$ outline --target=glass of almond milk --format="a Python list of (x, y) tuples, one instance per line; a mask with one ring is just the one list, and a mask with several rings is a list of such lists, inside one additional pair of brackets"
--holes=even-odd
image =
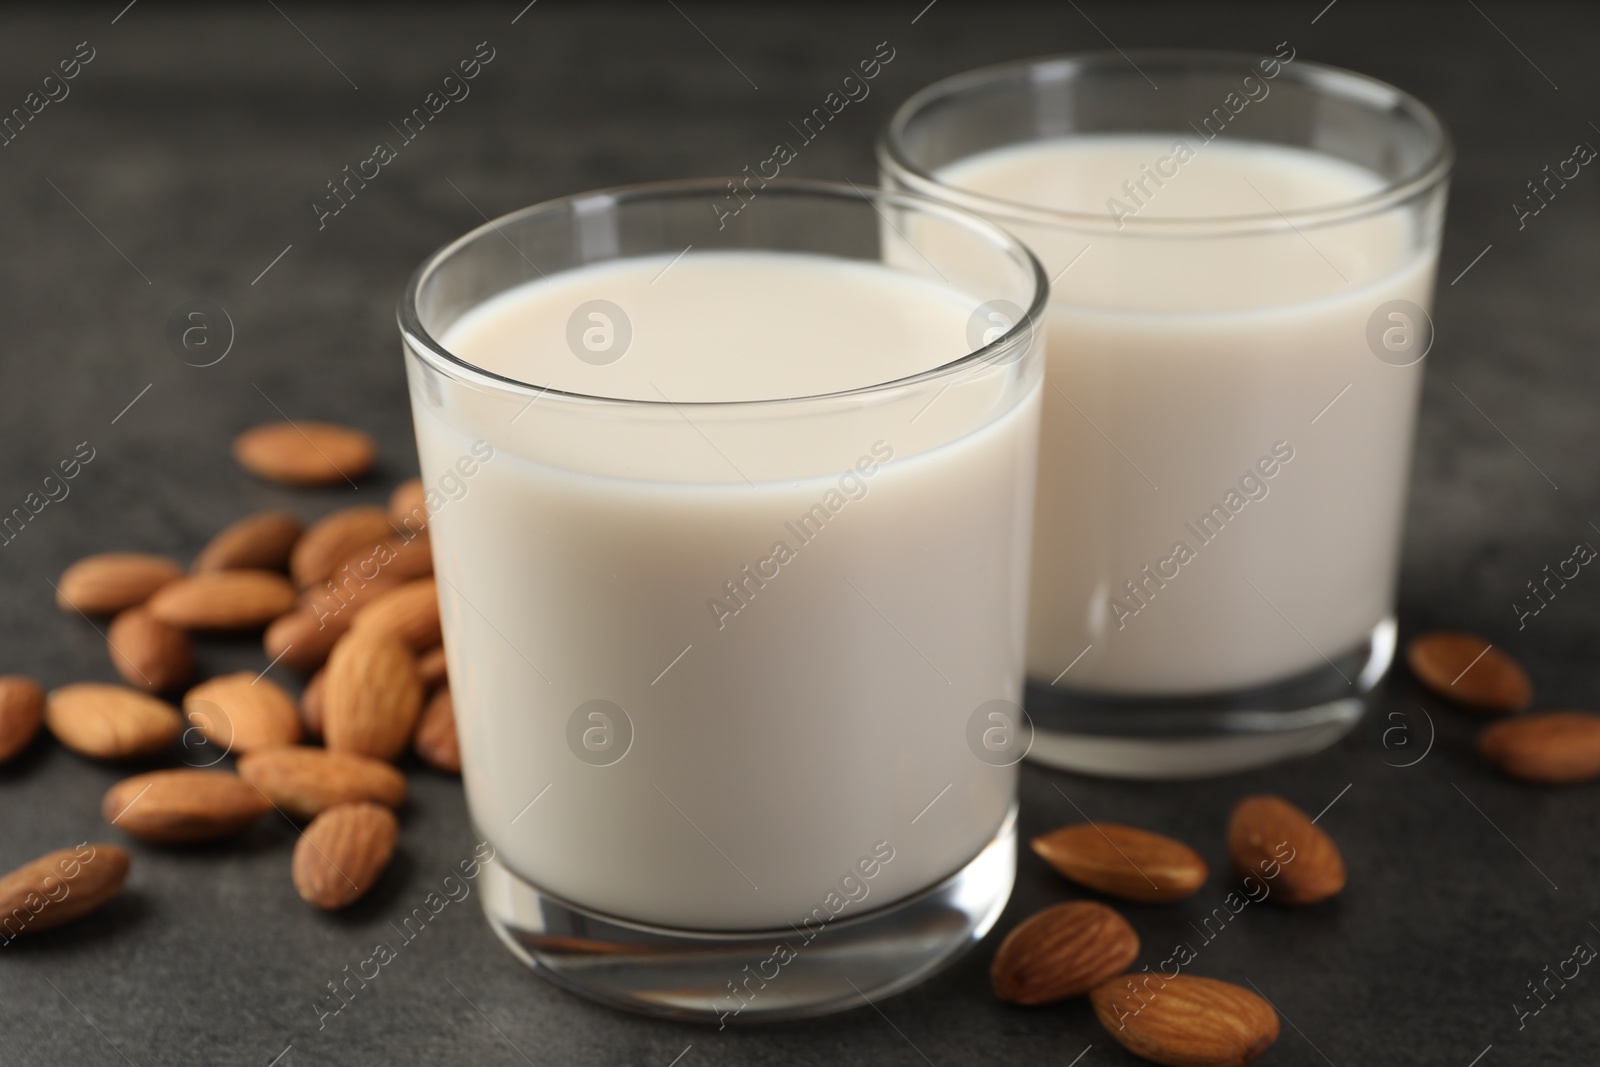
[(723, 1025), (841, 1011), (914, 984), (973, 944), (997, 918), (1013, 883), (1016, 767), (1030, 739), (1020, 706), (1043, 350), (1032, 328), (1048, 291), (1040, 265), (1019, 241), (970, 213), (921, 198), (821, 183), (751, 183), (730, 214), (724, 181), (690, 181), (595, 192), (541, 204), (488, 223), (437, 252), (413, 276), (399, 309), (423, 479), (459, 487), (429, 519), (467, 797), (476, 828), (494, 849), (483, 904), (494, 930), (516, 954), (558, 984), (616, 1006)]
[(1184, 52), (1105, 53), (1019, 62), (958, 75), (919, 92), (898, 111), (878, 147), (885, 185), (937, 197), (995, 220), (1034, 249), (1051, 279), (1027, 662), (1035, 760), (1088, 773), (1155, 778), (1221, 774), (1326, 747), (1352, 728), (1393, 657), (1396, 573), (1419, 387), (1432, 334), (1431, 304), (1452, 150), (1438, 119), (1414, 97), (1368, 77), (1306, 61), (1285, 41), (1269, 56)]

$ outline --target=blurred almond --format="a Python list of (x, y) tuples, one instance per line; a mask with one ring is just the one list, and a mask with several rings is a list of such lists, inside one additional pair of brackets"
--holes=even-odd
[(263, 649), (271, 662), (277, 662), (303, 673), (315, 671), (324, 664), (333, 646), (348, 630), (355, 614), (342, 612), (320, 612), (303, 605), (275, 619), (267, 628), (263, 637)]
[(1099, 1021), (1115, 1040), (1137, 1056), (1168, 1067), (1243, 1067), (1257, 1059), (1274, 1043), (1280, 1031), (1277, 1013), (1265, 999), (1242, 987), (1212, 979), (1179, 975), (1170, 979), (1148, 971), (1112, 979), (1091, 991), (1090, 998)]
[(1192, 895), (1204, 884), (1208, 871), (1205, 862), (1193, 849), (1171, 838), (1136, 828), (1117, 824), (1085, 822), (1064, 827), (1031, 841), (1033, 850), (1061, 874), (1079, 884), (1124, 899), (1147, 903), (1176, 901)]
[(448, 682), (446, 655), (442, 644), (422, 653), (417, 657), (416, 664), (419, 677), (425, 689), (430, 690)]
[(336, 484), (357, 479), (370, 470), (377, 456), (373, 439), (366, 433), (339, 425), (321, 422), (301, 421), (259, 425), (238, 435), (234, 440), (232, 450), (235, 460), (248, 471), (267, 480), (284, 484), (306, 486)]
[(175, 689), (187, 682), (193, 672), (193, 659), (189, 639), (184, 631), (158, 619), (144, 605), (122, 611), (111, 623), (107, 633), (107, 641), (111, 660), (119, 675), (130, 685), (151, 692), (160, 692)]
[(398, 835), (397, 821), (390, 809), (370, 802), (335, 805), (320, 813), (305, 830), (295, 848), (292, 869), (293, 883), (303, 899), (324, 910), (344, 908), (368, 892), (381, 876), (391, 859)]
[(191, 844), (236, 835), (273, 808), (263, 792), (233, 773), (215, 770), (175, 769), (156, 771), (122, 780), (106, 792), (102, 804), (102, 815), (109, 823), (142, 840), (165, 844)]
[(376, 598), (352, 623), (352, 630), (380, 630), (395, 636), (415, 652), (438, 646), (442, 639), (438, 595), (435, 580), (430, 577), (406, 583)]
[(435, 770), (457, 774), (461, 772), (461, 762), (451, 694), (447, 686), (438, 690), (429, 701), (419, 721), (413, 741), (413, 750), (420, 759)]
[(169, 748), (183, 729), (183, 720), (176, 709), (157, 698), (127, 687), (97, 683), (76, 683), (53, 690), (46, 701), (45, 722), (54, 737), (66, 747), (82, 755), (103, 760), (123, 760), (153, 756)]
[(374, 555), (395, 533), (384, 509), (373, 506), (354, 506), (333, 512), (312, 525), (296, 544), (290, 559), (290, 573), (296, 585), (303, 588), (326, 580), (341, 563), (359, 553)]
[(427, 523), (426, 492), (420, 477), (409, 479), (397, 486), (390, 496), (388, 507), (389, 515), (396, 527), (410, 530), (414, 532), (424, 529)]
[[(18, 675), (0, 676), (0, 765), (17, 756), (30, 745), (43, 723), (45, 698), (42, 688), (32, 679)], [(6, 913), (0, 909), (0, 917)]]
[(62, 574), (56, 588), (56, 604), (65, 611), (79, 611), (91, 615), (109, 615), (143, 603), (160, 588), (182, 576), (183, 570), (178, 564), (162, 556), (144, 553), (118, 552), (90, 556), (75, 563)]
[(1314, 904), (1337, 894), (1346, 886), (1346, 870), (1339, 850), (1330, 837), (1310, 820), (1301, 809), (1280, 796), (1260, 795), (1243, 798), (1233, 810), (1228, 827), (1229, 852), (1240, 874), (1256, 876), (1271, 888), (1268, 900), (1291, 906)]
[(183, 629), (228, 630), (259, 628), (295, 608), (297, 601), (293, 588), (285, 578), (273, 572), (258, 570), (229, 570), (199, 573), (182, 578), (161, 589), (149, 600), (148, 609), (158, 619)]
[(1407, 661), (1416, 677), (1434, 693), (1474, 710), (1499, 713), (1521, 710), (1532, 702), (1534, 687), (1520, 664), (1482, 638), (1459, 632), (1435, 631), (1413, 638), (1407, 649)]
[(1139, 954), (1139, 938), (1123, 916), (1100, 902), (1072, 901), (1038, 911), (1013, 929), (999, 946), (990, 971), (992, 985), (999, 999), (1023, 1005), (1039, 1005), (1085, 994), (1094, 987), (1126, 971)]
[(237, 754), (260, 748), (293, 744), (301, 738), (301, 723), (296, 701), (269, 679), (246, 671), (214, 678), (192, 688), (184, 697), (183, 709), (190, 722), (199, 729), (206, 739), (226, 752)]
[(302, 722), (308, 736), (320, 740), (323, 735), (323, 694), (325, 686), (326, 670), (320, 670), (310, 678), (302, 693), (300, 703)]
[(226, 527), (209, 542), (196, 559), (192, 569), (197, 572), (220, 570), (285, 570), (294, 545), (302, 533), (302, 524), (293, 514), (282, 511), (269, 511), (248, 516)]
[(394, 809), (404, 802), (407, 789), (404, 775), (388, 763), (366, 757), (304, 746), (255, 749), (238, 760), (238, 773), (265, 793), (278, 808), (295, 819), (308, 820), (334, 805), (368, 800)]
[(360, 582), (381, 578), (400, 583), (432, 575), (434, 571), (430, 537), (425, 532), (409, 535), (397, 534), (381, 542), (354, 552), (333, 568), (326, 580), (339, 589), (359, 588)]
[(352, 630), (335, 646), (327, 664), (323, 693), (323, 733), (326, 746), (333, 751), (345, 751), (387, 760), (398, 758), (408, 745), (421, 710), (422, 690), (410, 652), (400, 641), (385, 632)]
[(125, 850), (109, 844), (85, 844), (48, 853), (0, 877), (0, 916), (4, 916), (3, 936), (7, 938), (38, 933), (78, 919), (100, 908), (118, 894), (129, 870), (131, 859)]
[(1478, 739), (1478, 750), (1487, 761), (1511, 778), (1541, 784), (1571, 784), (1600, 778), (1600, 715), (1581, 711), (1556, 711), (1508, 718), (1485, 728)]

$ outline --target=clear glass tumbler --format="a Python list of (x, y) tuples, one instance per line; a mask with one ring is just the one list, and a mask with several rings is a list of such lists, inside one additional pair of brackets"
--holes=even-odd
[(1423, 357), (1432, 343), (1431, 304), (1452, 153), (1446, 132), (1425, 105), (1398, 89), (1359, 74), (1306, 62), (1286, 43), (1272, 56), (1175, 51), (1088, 54), (1012, 63), (951, 77), (916, 94), (899, 109), (878, 146), (884, 185), (936, 197), (992, 219), (1023, 239), (1043, 261), (1052, 286), (1032, 576), (1027, 705), (1038, 731), (1032, 758), (1088, 773), (1147, 778), (1213, 775), (1323, 748), (1353, 727), (1393, 658), (1396, 573)]
[[(467, 799), (476, 828), (495, 853), (481, 876), (492, 928), (518, 956), (558, 984), (618, 1007), (721, 1024), (840, 1011), (914, 984), (982, 937), (1006, 903), (1014, 875), (1016, 766), (1028, 743), (1020, 708), (1042, 349), (1029, 325), (1046, 303), (1045, 276), (1025, 246), (985, 220), (923, 198), (821, 183), (748, 184), (732, 212), (725, 182), (705, 180), (630, 187), (553, 200), (489, 222), (432, 255), (414, 274), (398, 308), (429, 518)], [(886, 377), (879, 348), (901, 353)]]

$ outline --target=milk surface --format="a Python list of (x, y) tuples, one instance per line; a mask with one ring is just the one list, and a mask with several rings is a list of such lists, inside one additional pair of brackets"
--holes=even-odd
[(1312, 151), (1186, 136), (1084, 136), (1003, 149), (968, 158), (939, 172), (942, 182), (1016, 203), (1122, 219), (1121, 229), (1050, 227), (1000, 220), (1034, 249), (1052, 278), (1033, 565), (1028, 670), (1035, 681), (1111, 695), (1196, 694), (1250, 686), (1291, 676), (1352, 648), (1391, 611), (1421, 364), (1396, 367), (1376, 359), (1367, 342), (1368, 320), (1381, 303), (1400, 297), (1430, 307), (1437, 253), (1398, 212), (1265, 234), (1215, 235), (1215, 227), (1140, 229), (1140, 222), (1273, 214), (1358, 199), (1383, 185), (1374, 173)]
[[(812, 395), (893, 380), (964, 356), (968, 318), (982, 298), (873, 265), (819, 256), (695, 251), (584, 267), (512, 290), (466, 314), (441, 337), (445, 348), (479, 367), (546, 388), (659, 402), (625, 407), (534, 396), (531, 403), (441, 386), (412, 365), (413, 404), (424, 478), (436, 485), (480, 439), (495, 450), (430, 520), (466, 786), (475, 822), (514, 872), (573, 903), (638, 921), (691, 929), (786, 929), (823, 904), (864, 857), (893, 853), (868, 882), (855, 875), (844, 917), (896, 901), (959, 869), (994, 836), (1014, 797), (1015, 768), (985, 765), (965, 744), (967, 718), (987, 700), (1019, 701), (1039, 392), (1006, 399), (980, 376), (912, 406), (872, 396), (828, 408), (776, 404), (753, 420), (694, 402)], [(604, 366), (577, 359), (566, 340), (573, 309), (599, 298), (623, 309), (633, 334), (625, 355)], [(568, 741), (573, 714), (596, 700), (624, 710), (633, 736), (622, 758), (602, 767), (578, 758)]]

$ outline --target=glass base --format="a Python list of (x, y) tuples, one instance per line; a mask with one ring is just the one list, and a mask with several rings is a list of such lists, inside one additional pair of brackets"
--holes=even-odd
[(959, 957), (986, 934), (1002, 912), (1013, 886), (1016, 863), (1016, 806), (1012, 807), (994, 838), (963, 868), (919, 894), (861, 916), (764, 931), (702, 932), (650, 926), (596, 913), (549, 895), (494, 861), (484, 864), (481, 884), (484, 911), (497, 935), (524, 962), (553, 983), (604, 1004), (646, 1014), (723, 1026), (811, 1017), (860, 1007), (918, 984)]
[(1387, 673), (1395, 653), (1397, 629), (1392, 616), (1379, 623), (1358, 646), (1321, 667), (1268, 686), (1191, 698), (1118, 698), (1072, 692), (1029, 680), (1026, 691), (1026, 709), (1035, 729), (1028, 758), (1048, 766), (1098, 776), (1141, 779), (1176, 779), (1215, 776), (1265, 765), (1326, 748), (1350, 731), (1364, 714), (1370, 695)]

